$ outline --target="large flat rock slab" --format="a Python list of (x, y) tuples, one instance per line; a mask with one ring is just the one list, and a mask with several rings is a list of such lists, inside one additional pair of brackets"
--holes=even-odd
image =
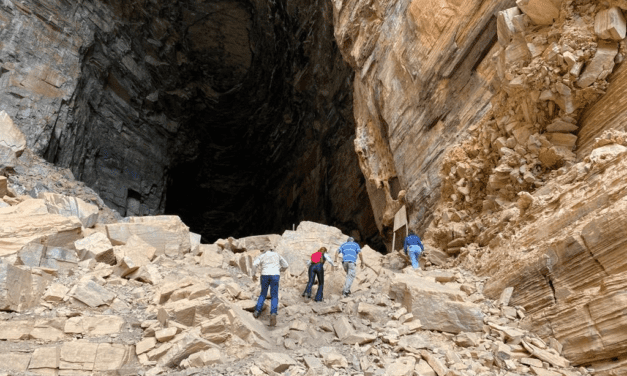
[(406, 309), (414, 315), (422, 324), (423, 329), (435, 330), (452, 333), (469, 332), (480, 332), (483, 327), (483, 315), (478, 305), (464, 301), (465, 293), (460, 290), (458, 285), (452, 284), (454, 286), (444, 285), (436, 282), (432, 279), (410, 274), (395, 274), (391, 281), (389, 293), (392, 298), (402, 303)]
[(23, 247), (30, 242), (36, 239), (44, 239), (48, 243), (57, 243), (57, 245), (68, 243), (73, 244), (74, 241), (80, 238), (81, 228), (82, 224), (77, 217), (67, 217), (57, 214), (49, 214), (45, 204), (43, 200), (36, 200), (27, 200), (15, 206), (0, 208), (0, 243), (0, 257), (10, 255), (18, 252)]

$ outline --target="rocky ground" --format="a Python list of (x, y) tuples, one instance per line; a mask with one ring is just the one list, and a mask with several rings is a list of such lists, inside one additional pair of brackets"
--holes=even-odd
[[(221, 240), (213, 244), (200, 244), (200, 236), (194, 233), (176, 216), (115, 218), (95, 196), (91, 203), (67, 193), (94, 195), (67, 176), (60, 186), (42, 184), (35, 191), (27, 186), (37, 173), (17, 167), (4, 169), (10, 180), (0, 176), (0, 223), (0, 371), (8, 375), (151, 375), (163, 374), (250, 375), (516, 375), (565, 376), (589, 374), (592, 370), (572, 367), (561, 354), (562, 346), (555, 338), (542, 338), (518, 325), (526, 314), (522, 307), (509, 305), (512, 288), (504, 288), (498, 300), (487, 299), (482, 293), (487, 278), (480, 278), (461, 268), (440, 269), (430, 261), (437, 250), (429, 246), (422, 271), (414, 271), (398, 253), (382, 255), (363, 244), (364, 264), (359, 267), (351, 296), (340, 298), (345, 271), (327, 264), (324, 302), (316, 303), (300, 297), (306, 282), (305, 262), (310, 254), (323, 245), (333, 251), (348, 238), (336, 228), (304, 221), (294, 230), (278, 234)], [(266, 248), (274, 248), (291, 263), (281, 280), (278, 326), (268, 327), (268, 302), (259, 320), (251, 315), (260, 289), (251, 274), (252, 260)]]

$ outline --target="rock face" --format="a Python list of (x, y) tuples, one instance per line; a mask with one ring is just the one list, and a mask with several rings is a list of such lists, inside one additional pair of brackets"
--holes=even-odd
[(125, 1), (70, 3), (54, 0), (43, 5), (36, 0), (18, 3), (8, 2), (0, 8), (0, 54), (3, 89), (0, 93), (0, 109), (6, 112), (0, 124), (8, 124), (10, 117), (26, 137), (10, 144), (28, 146), (51, 162), (70, 168), (75, 176), (100, 193), (106, 203), (125, 217), (167, 212), (180, 215), (207, 240), (229, 235), (244, 236), (253, 233), (281, 232), (304, 219), (332, 223), (347, 231), (358, 230), (365, 240), (378, 238), (364, 183), (353, 149), (353, 124), (351, 86), (352, 70), (344, 63), (333, 38), (331, 4), (323, 1), (270, 5), (265, 1), (253, 1), (245, 5), (234, 1), (202, 4), (189, 0), (132, 5)]

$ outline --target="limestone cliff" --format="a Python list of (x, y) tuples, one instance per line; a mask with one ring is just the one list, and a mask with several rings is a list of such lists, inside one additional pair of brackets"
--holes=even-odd
[[(355, 70), (354, 98), (357, 132), (355, 147), (366, 179), (377, 225), (389, 242), (391, 213), (403, 202), (407, 204), (411, 227), (423, 235), (431, 246), (426, 259), (435, 264), (461, 264), (491, 277), (485, 288), (488, 295), (496, 298), (508, 286), (514, 287), (513, 303), (527, 308), (526, 325), (545, 337), (554, 336), (563, 344), (563, 354), (577, 365), (593, 366), (599, 374), (625, 374), (624, 344), (627, 340), (623, 311), (627, 306), (624, 301), (623, 235), (625, 138), (623, 121), (625, 34), (624, 2), (563, 1), (559, 0), (481, 1), (412, 0), (398, 1), (334, 1), (335, 34), (344, 57)], [(402, 191), (397, 201), (393, 193)]]

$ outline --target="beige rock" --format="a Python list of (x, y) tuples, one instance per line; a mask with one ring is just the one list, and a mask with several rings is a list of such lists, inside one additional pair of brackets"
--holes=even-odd
[(621, 145), (615, 144), (611, 144), (594, 149), (590, 154), (590, 160), (595, 163), (601, 163), (606, 162), (610, 160), (627, 151), (627, 147)]
[(275, 234), (271, 234), (267, 235), (260, 235), (241, 238), (236, 241), (237, 245), (237, 250), (244, 251), (263, 250), (272, 249), (276, 249), (277, 246), (281, 238), (281, 235)]
[(58, 283), (54, 283), (50, 285), (43, 297), (44, 300), (51, 302), (59, 302), (63, 300), (67, 293), (68, 293), (69, 289), (63, 285)]
[(333, 322), (333, 327), (338, 338), (341, 340), (354, 332), (354, 327), (345, 316), (342, 316)]
[(574, 149), (577, 140), (577, 136), (572, 134), (566, 133), (545, 133), (546, 138), (554, 145), (566, 148), (568, 150)]
[(437, 376), (437, 374), (433, 369), (425, 360), (421, 359), (418, 362), (415, 367), (415, 371), (418, 376)]
[(513, 22), (513, 18), (521, 13), (518, 7), (514, 7), (498, 12), (497, 15), (497, 26), (498, 40), (502, 47), (506, 47), (511, 41), (513, 36), (517, 31), (515, 26)]
[(33, 275), (30, 270), (25, 269), (4, 263), (0, 259), (0, 310), (9, 310), (19, 312), (31, 308), (37, 304), (51, 278), (50, 276), (45, 276)]
[(116, 371), (120, 369), (131, 360), (130, 355), (130, 347), (120, 344), (99, 343), (93, 368), (94, 372), (103, 371)]
[(547, 126), (547, 132), (557, 132), (566, 133), (576, 131), (578, 128), (578, 126), (574, 124), (560, 120), (558, 119), (552, 123)]
[[(27, 370), (29, 364), (31, 359), (31, 353), (13, 352), (4, 352), (0, 354), (0, 363), (4, 369), (11, 371), (17, 372), (23, 372)], [(12, 372), (11, 375), (15, 373)]]
[(98, 336), (119, 333), (122, 329), (125, 323), (124, 319), (122, 317), (110, 315), (100, 315), (98, 316), (79, 316), (70, 318), (65, 322), (64, 332), (70, 334), (81, 334), (91, 336)]
[(327, 248), (331, 257), (333, 258), (337, 249), (348, 239), (348, 236), (342, 234), (340, 230), (334, 227), (323, 225), (312, 222), (302, 221), (295, 231), (285, 231), (277, 245), (277, 253), (284, 257), (290, 266), (289, 269), (292, 274), (299, 275), (306, 272), (306, 262), (312, 253), (313, 253), (323, 246)]
[(217, 268), (221, 267), (224, 261), (224, 256), (220, 253), (218, 245), (213, 244), (201, 244), (199, 249), (202, 253), (200, 260), (200, 265), (212, 267)]
[(189, 228), (182, 222), (178, 216), (148, 216), (146, 217), (129, 217), (129, 223), (118, 223), (106, 225), (107, 235), (114, 245), (125, 245), (133, 235), (134, 235), (156, 248), (156, 256), (164, 255), (174, 256), (181, 255), (190, 251), (191, 247), (189, 236)]
[(17, 252), (17, 259), (15, 265), (23, 265), (31, 267), (39, 267), (46, 255), (46, 246), (45, 246), (37, 241), (34, 241), (27, 244), (21, 249)]
[(626, 22), (621, 10), (617, 7), (613, 7), (599, 11), (596, 15), (594, 29), (597, 36), (601, 39), (610, 39), (616, 41), (620, 41), (624, 39), (627, 31)]
[(442, 361), (435, 356), (429, 352), (425, 350), (421, 350), (420, 352), (423, 359), (425, 359), (438, 376), (443, 376), (447, 375), (448, 371), (447, 367), (444, 365)]
[(204, 338), (212, 342), (217, 344), (222, 343), (228, 339), (230, 335), (229, 330), (230, 322), (227, 315), (220, 315), (212, 319), (201, 324), (201, 332)]
[(501, 306), (508, 306), (514, 289), (513, 287), (506, 287), (502, 292), (498, 301), (498, 305)]
[(331, 351), (325, 352), (323, 356), (323, 360), (324, 364), (328, 367), (333, 367), (348, 368), (348, 362), (346, 358), (334, 349)]
[(203, 339), (195, 332), (190, 332), (177, 341), (172, 343), (172, 347), (159, 359), (159, 364), (169, 367), (174, 367), (179, 365), (181, 361), (185, 359), (194, 353), (216, 347), (217, 346), (208, 341)]
[(194, 367), (202, 367), (209, 366), (215, 364), (220, 364), (225, 363), (220, 349), (210, 349), (193, 354), (188, 358), (189, 362), (189, 366)]
[(10, 116), (4, 111), (0, 111), (0, 145), (10, 148), (15, 153), (18, 158), (26, 148), (26, 139), (21, 131), (13, 122)]
[(156, 346), (157, 340), (155, 337), (150, 337), (142, 340), (135, 345), (136, 353), (136, 355), (140, 355), (147, 352), (151, 350)]
[(40, 192), (38, 198), (44, 200), (50, 214), (58, 214), (67, 217), (77, 217), (81, 222), (83, 227), (88, 228), (93, 227), (97, 222), (99, 210), (97, 206), (86, 202), (79, 198), (48, 192)]
[(60, 215), (53, 214), (49, 214), (44, 201), (32, 199), (20, 203), (15, 206), (0, 208), (0, 223), (10, 223), (12, 226), (0, 226), (0, 256), (6, 256), (16, 253), (27, 244), (37, 239), (46, 239), (48, 244), (59, 246), (71, 244), (80, 237), (82, 223), (75, 217), (64, 217)]
[(596, 54), (588, 64), (583, 72), (580, 76), (577, 85), (581, 88), (585, 88), (591, 85), (596, 81), (604, 78), (611, 73), (614, 67), (614, 59), (618, 52), (618, 46), (616, 42), (599, 41)]
[(24, 320), (13, 320), (9, 321), (0, 321), (0, 340), (25, 340), (29, 339), (31, 331), (33, 330), (34, 325), (34, 321)]
[(31, 369), (37, 369), (46, 368), (55, 369), (59, 367), (60, 359), (60, 347), (41, 347), (35, 349), (32, 355), (28, 368)]
[(387, 365), (385, 369), (385, 376), (413, 376), (414, 369), (416, 364), (416, 358), (409, 356), (399, 358), (392, 363)]
[(115, 265), (116, 261), (115, 255), (113, 251), (113, 247), (107, 236), (100, 232), (95, 232), (95, 233), (83, 239), (78, 240), (73, 243), (78, 253), (81, 260), (94, 259), (99, 262), (105, 263), (111, 265)]
[(159, 359), (164, 355), (172, 348), (173, 344), (171, 343), (165, 343), (149, 351), (145, 354), (141, 354), (147, 356), (147, 357), (150, 361), (154, 361)]
[(534, 356), (553, 365), (553, 366), (563, 368), (567, 368), (570, 366), (570, 362), (566, 359), (557, 354), (554, 354), (549, 351), (541, 349), (523, 340), (522, 343), (525, 349)]
[(155, 338), (160, 342), (165, 342), (169, 341), (173, 338), (174, 338), (177, 333), (177, 328), (175, 327), (169, 327), (171, 328), (166, 328), (155, 332)]
[(190, 239), (190, 251), (193, 255), (197, 255), (199, 252), (199, 248), (201, 240), (201, 236), (202, 235), (191, 232), (189, 233)]
[(553, 371), (544, 369), (541, 367), (531, 366), (531, 368), (534, 372), (535, 375), (542, 376), (561, 376), (561, 373), (560, 373)]
[(61, 346), (60, 353), (60, 357), (59, 370), (78, 370), (93, 371), (99, 344), (95, 343), (91, 343), (86, 341), (75, 341), (73, 342), (66, 342)]
[(297, 362), (288, 355), (284, 353), (275, 353), (267, 352), (262, 354), (255, 360), (255, 364), (262, 369), (281, 373), (288, 369), (289, 367), (297, 364)]
[(539, 368), (543, 367), (543, 364), (541, 360), (533, 358), (526, 358), (526, 357), (520, 359), (520, 363), (525, 365), (539, 367)]
[(93, 308), (103, 305), (110, 304), (116, 296), (114, 293), (90, 280), (82, 280), (76, 287), (72, 296), (76, 299), (84, 303)]
[(559, 16), (559, 10), (551, 0), (517, 0), (516, 3), (519, 8), (537, 25), (551, 25)]
[(383, 314), (384, 308), (374, 305), (363, 302), (358, 303), (358, 313), (362, 316), (366, 318), (371, 321), (378, 321), (384, 318)]
[(389, 291), (390, 297), (400, 302), (421, 322), (424, 329), (436, 330), (457, 333), (464, 331), (471, 332), (480, 332), (483, 327), (483, 314), (478, 306), (464, 301), (465, 294), (458, 287), (453, 287), (449, 284), (443, 285), (415, 275), (401, 274), (395, 274), (392, 278)]

